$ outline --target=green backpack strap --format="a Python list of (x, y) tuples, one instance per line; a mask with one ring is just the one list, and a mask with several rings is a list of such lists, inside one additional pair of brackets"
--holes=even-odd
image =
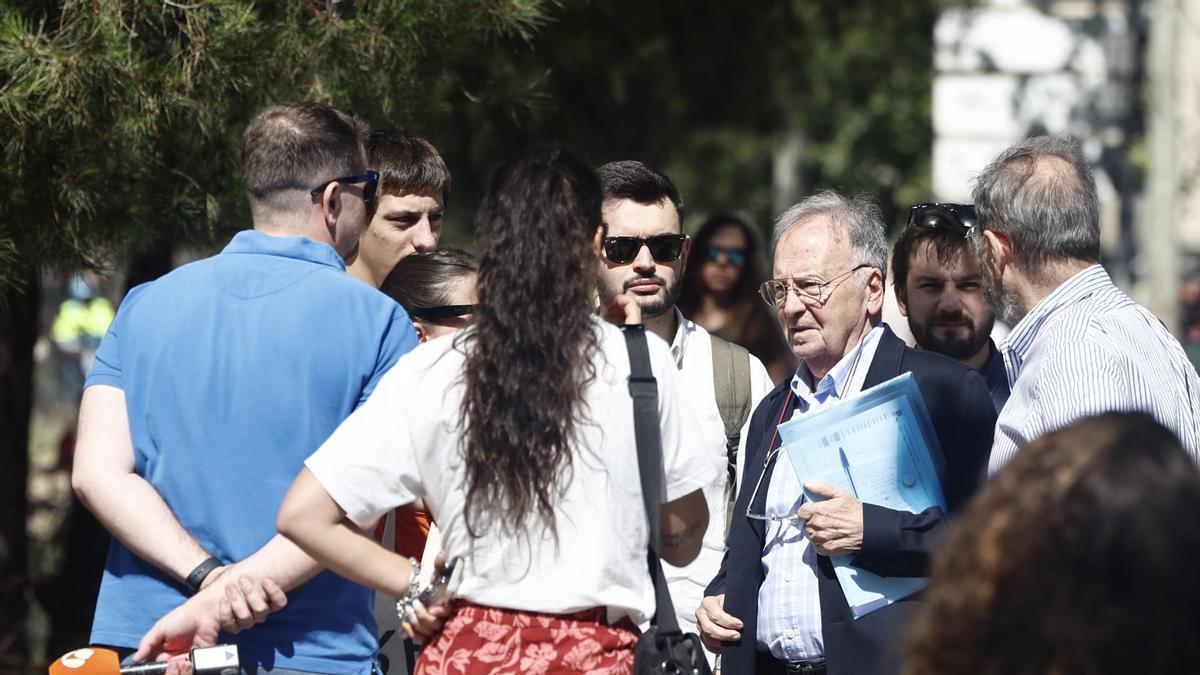
[(724, 424), (727, 442), (728, 475), (727, 495), (730, 506), (737, 487), (736, 465), (741, 430), (751, 411), (751, 394), (749, 353), (745, 348), (718, 337), (711, 335), (715, 398), (720, 415)]
[(712, 346), (715, 398), (725, 429), (727, 440), (735, 442), (739, 439), (741, 430), (750, 413), (751, 404), (749, 358), (749, 353), (745, 348), (715, 336), (711, 336)]

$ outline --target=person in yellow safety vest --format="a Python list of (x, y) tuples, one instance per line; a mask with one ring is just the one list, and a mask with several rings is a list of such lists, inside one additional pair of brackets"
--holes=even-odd
[(50, 339), (60, 348), (74, 352), (84, 346), (95, 347), (103, 337), (115, 316), (115, 310), (111, 302), (106, 297), (95, 297), (86, 301), (70, 298), (62, 302), (50, 330)]

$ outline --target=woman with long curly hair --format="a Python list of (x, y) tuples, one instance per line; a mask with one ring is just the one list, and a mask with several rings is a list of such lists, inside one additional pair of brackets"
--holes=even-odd
[[(388, 510), (423, 496), (442, 530), (446, 556), (461, 559), (466, 572), (447, 620), (419, 657), (416, 673), (630, 672), (638, 625), (655, 611), (646, 557), (648, 529), (640, 488), (625, 336), (592, 312), (595, 283), (592, 243), (599, 234), (601, 191), (592, 167), (568, 152), (552, 149), (522, 155), (501, 168), (493, 179), (479, 216), (478, 302), (472, 325), (452, 339), (430, 340), (402, 358), (369, 398), (309, 460), (280, 509), (279, 530), (321, 563), (348, 578), (402, 598), (414, 577), (413, 564), (356, 533)], [(666, 490), (662, 500), (663, 560), (684, 565), (697, 555), (708, 519), (701, 490), (717, 468), (701, 457), (689, 409), (681, 401), (666, 344), (651, 337), (651, 358), (658, 386)], [(415, 632), (426, 638), (430, 621), (446, 611), (419, 607)]]
[(979, 495), (935, 556), (925, 609), (912, 635), (906, 672), (912, 675), (1078, 675), (1195, 673), (1200, 663), (1200, 578), (1191, 567), (1200, 557), (1200, 529), (1192, 519), (1200, 512), (1200, 474), (1174, 435), (1145, 413), (1110, 413), (1082, 420), (1030, 443)]
[(718, 214), (710, 217), (703, 223), (693, 238), (691, 257), (685, 271), (678, 306), (684, 315), (713, 334), (742, 346), (763, 362), (773, 380), (777, 383), (792, 375), (796, 364), (772, 312), (759, 296), (759, 286), (768, 279), (758, 234), (743, 220), (732, 215)]

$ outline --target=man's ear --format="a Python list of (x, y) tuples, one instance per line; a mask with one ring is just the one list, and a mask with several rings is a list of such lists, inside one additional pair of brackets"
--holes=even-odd
[(418, 343), (425, 343), (429, 339), (425, 329), (423, 325), (419, 321), (411, 320), (418, 338)]
[(692, 241), (691, 235), (685, 235), (685, 239), (682, 246), (680, 257), (680, 268), (681, 272), (686, 269)]
[(598, 226), (595, 231), (593, 239), (593, 251), (597, 257), (601, 257), (602, 253), (602, 242), (604, 234), (604, 230), (603, 226)]
[(907, 317), (908, 315), (906, 303), (906, 292), (903, 286), (895, 283), (895, 280), (893, 283), (893, 288), (898, 308), (902, 316)]
[(1012, 263), (1013, 256), (1011, 242), (1006, 236), (989, 229), (982, 232), (988, 254), (983, 261), (992, 267), (993, 278), (1000, 279), (1004, 268)]
[(884, 293), (886, 284), (883, 271), (871, 267), (871, 273), (865, 288), (867, 299), (868, 309), (871, 314), (879, 314), (882, 310)]
[(336, 231), (337, 221), (340, 216), (341, 206), (341, 185), (335, 181), (328, 184), (322, 192), (320, 196), (320, 204), (323, 212), (324, 224), (329, 231), (331, 239), (335, 239), (334, 235)]

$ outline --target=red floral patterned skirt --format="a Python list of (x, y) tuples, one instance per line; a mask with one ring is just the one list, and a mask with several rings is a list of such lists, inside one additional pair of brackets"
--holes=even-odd
[(612, 626), (606, 624), (606, 609), (598, 608), (566, 615), (536, 613), (486, 607), (460, 600), (454, 613), (437, 636), (421, 652), (413, 675), (543, 674), (548, 675), (585, 673), (595, 675), (626, 675), (632, 672), (634, 649), (639, 636), (638, 628), (627, 618)]

